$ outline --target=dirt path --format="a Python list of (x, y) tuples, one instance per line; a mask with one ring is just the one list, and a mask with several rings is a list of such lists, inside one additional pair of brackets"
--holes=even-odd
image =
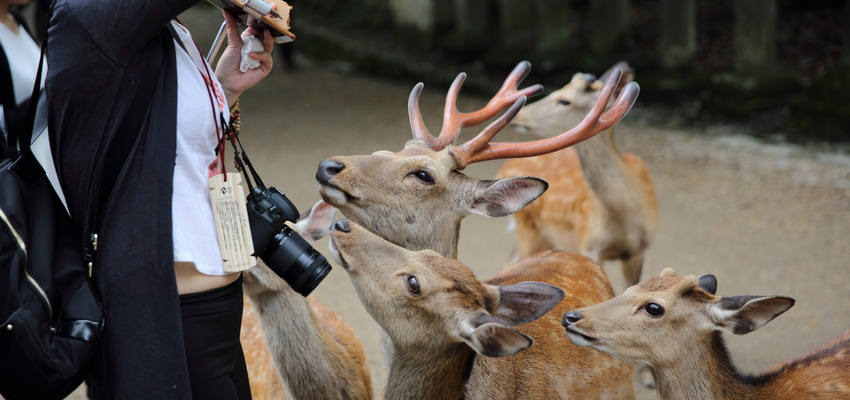
[[(787, 313), (760, 330), (745, 336), (727, 337), (735, 362), (743, 372), (761, 371), (780, 360), (799, 355), (831, 339), (850, 326), (850, 157), (812, 153), (789, 146), (765, 146), (740, 137), (728, 136), (705, 137), (687, 133), (641, 127), (627, 121), (616, 137), (621, 150), (642, 156), (653, 175), (659, 200), (660, 227), (650, 248), (643, 276), (656, 273), (670, 265), (682, 273), (712, 273), (718, 277), (720, 295), (779, 294), (795, 297), (797, 304)], [(274, 72), (265, 85), (242, 96), (243, 136), (246, 148), (267, 182), (280, 187), (303, 211), (319, 198), (313, 176), (317, 164), (328, 156), (370, 153), (379, 149), (398, 151), (410, 136), (406, 110), (407, 96), (412, 85), (398, 85), (322, 71)], [(344, 271), (337, 266), (313, 294), (349, 322), (365, 347), (378, 397), (382, 397), (386, 373), (378, 343), (379, 329), (361, 305)], [(483, 280), (502, 268), (515, 239), (506, 230), (507, 220), (471, 216), (463, 223), (459, 257)], [(420, 103), (430, 125), (438, 126), (445, 88), (428, 85)], [(467, 174), (480, 178), (493, 177), (500, 162), (491, 162), (469, 168)], [(606, 268), (618, 292), (624, 288), (618, 265)], [(481, 99), (463, 98), (461, 109), (478, 106)], [(325, 239), (315, 246), (329, 257)], [(653, 393), (640, 391), (639, 398), (654, 399)], [(511, 132), (504, 132), (507, 138), (525, 139)]]

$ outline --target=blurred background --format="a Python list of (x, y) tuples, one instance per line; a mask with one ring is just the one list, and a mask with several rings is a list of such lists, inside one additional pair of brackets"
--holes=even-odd
[(573, 71), (600, 73), (619, 60), (627, 60), (635, 69), (642, 89), (640, 105), (654, 105), (666, 111), (657, 117), (670, 123), (699, 126), (709, 122), (740, 123), (759, 136), (778, 136), (796, 141), (821, 140), (850, 141), (850, 100), (841, 94), (850, 88), (850, 3), (842, 0), (805, 1), (793, 0), (534, 0), (368, 0), (360, 1), (299, 1), (296, 6), (295, 28), (301, 36), (295, 48), (305, 55), (337, 64), (349, 70), (393, 79), (414, 79), (447, 85), (457, 70), (470, 73), (469, 88), (487, 92), (499, 83), (503, 73), (521, 59), (528, 59), (535, 66), (533, 78), (553, 90), (568, 81)]
[[(459, 99), (460, 110), (471, 110), (484, 104), (518, 60), (531, 60), (533, 69), (525, 84), (543, 83), (547, 93), (564, 85), (576, 71), (601, 74), (617, 61), (626, 60), (634, 69), (642, 90), (635, 109), (616, 127), (619, 150), (635, 154), (645, 160), (654, 182), (659, 208), (659, 230), (647, 253), (643, 277), (657, 274), (663, 267), (674, 267), (681, 273), (715, 273), (720, 295), (779, 294), (796, 298), (796, 306), (764, 328), (744, 336), (725, 335), (734, 361), (744, 373), (764, 371), (775, 363), (810, 351), (850, 328), (850, 95), (850, 1), (734, 0), (290, 0), (295, 43), (276, 47), (276, 67), (265, 81), (242, 96), (242, 136), (247, 150), (266, 181), (281, 188), (303, 211), (319, 199), (313, 175), (320, 160), (336, 155), (368, 154), (377, 150), (399, 151), (411, 135), (406, 110), (408, 93), (416, 82), (426, 82), (420, 105), (431, 129), (440, 123), (445, 91), (458, 71), (470, 74)], [(350, 324), (366, 350), (377, 398), (381, 398), (387, 375), (379, 345), (379, 328), (361, 306), (345, 272), (337, 266), (313, 294)], [(483, 281), (503, 268), (517, 240), (505, 220), (470, 216), (462, 225), (458, 257)], [(222, 19), (217, 9), (202, 2), (179, 17), (206, 53)], [(464, 173), (483, 180), (495, 176), (500, 161), (472, 165)], [(605, 265), (617, 293), (625, 288), (618, 264)], [(534, 138), (506, 129), (498, 139), (520, 141)], [(656, 393), (636, 385), (639, 399), (654, 399)], [(330, 259), (325, 240), (314, 245)], [(469, 127), (460, 141), (478, 132)], [(37, 4), (26, 10), (34, 20)]]

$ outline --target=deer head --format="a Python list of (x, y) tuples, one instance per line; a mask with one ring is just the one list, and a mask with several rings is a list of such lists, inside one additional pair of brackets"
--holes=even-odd
[(556, 287), (540, 282), (526, 282), (505, 286), (490, 285), (478, 281), (470, 270), (457, 260), (444, 257), (430, 250), (412, 251), (391, 243), (352, 222), (342, 220), (337, 222), (331, 235), (331, 252), (336, 260), (347, 271), (362, 302), (370, 314), (385, 330), (400, 353), (439, 354), (458, 345), (465, 344), (477, 353), (492, 357), (508, 356), (532, 345), (532, 339), (512, 327), (536, 320), (561, 301), (565, 293)]
[(614, 91), (614, 96), (618, 96), (628, 83), (633, 81), (633, 71), (626, 62), (619, 62), (613, 66), (598, 79), (594, 75), (582, 73), (575, 73), (570, 82), (542, 99), (537, 101), (522, 108), (512, 123), (521, 131), (527, 131), (540, 136), (549, 137), (557, 135), (561, 132), (560, 127), (578, 125), (586, 114), (591, 111), (599, 97), (600, 92), (605, 86), (605, 82), (619, 70), (622, 71), (622, 76)]
[[(480, 180), (468, 177), (461, 172), (468, 164), (493, 159), (533, 156), (559, 150), (588, 138), (614, 124), (628, 112), (637, 97), (639, 87), (634, 83), (628, 84), (611, 108), (602, 114), (620, 79), (621, 71), (611, 73), (592, 110), (577, 126), (555, 137), (524, 143), (490, 143), (491, 139), (511, 121), (530, 96), (543, 90), (539, 84), (519, 90), (517, 86), (530, 70), (529, 62), (521, 62), (511, 73), (495, 96), (481, 109), (468, 113), (458, 111), (456, 105), (457, 97), (466, 75), (462, 73), (455, 79), (447, 95), (442, 129), (437, 137), (432, 136), (423, 123), (418, 104), (422, 83), (416, 85), (409, 96), (408, 109), (414, 139), (399, 152), (381, 151), (368, 155), (332, 157), (320, 163), (316, 173), (322, 198), (337, 208), (347, 217), (397, 244), (412, 249), (430, 248), (446, 256), (455, 257), (460, 219), (469, 214), (478, 214), (494, 217), (507, 215), (517, 211), (542, 194), (548, 188), (545, 180), (529, 177), (517, 177), (498, 180)], [(468, 142), (458, 146), (453, 143), (462, 128), (480, 124), (493, 117), (505, 108), (509, 109)]]
[(794, 305), (794, 299), (778, 296), (743, 296), (723, 297), (715, 295), (717, 281), (713, 275), (677, 277), (672, 269), (668, 268), (661, 272), (660, 276), (650, 278), (628, 289), (619, 296), (596, 305), (566, 313), (562, 322), (569, 338), (576, 345), (592, 347), (613, 357), (655, 368), (669, 366), (710, 345), (712, 334), (718, 331), (725, 331), (736, 334), (744, 334), (759, 328)]

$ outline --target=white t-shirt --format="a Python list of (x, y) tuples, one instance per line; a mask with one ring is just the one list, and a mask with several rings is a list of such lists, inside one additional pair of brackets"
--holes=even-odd
[[(208, 189), (209, 166), (215, 159), (215, 149), (217, 142), (216, 124), (219, 118), (219, 111), (229, 123), (229, 109), (220, 84), (214, 74), (207, 76), (207, 71), (213, 72), (213, 67), (203, 67), (206, 63), (194, 43), (188, 30), (177, 22), (172, 22), (176, 32), (183, 43), (183, 48), (175, 39), (175, 49), (177, 69), (177, 111), (176, 154), (172, 202), (174, 261), (193, 262), (199, 272), (208, 275), (225, 275), (218, 243)], [(208, 79), (213, 91), (213, 100), (216, 110), (214, 117), (204, 76)]]
[[(40, 48), (36, 43), (22, 27), (18, 25), (18, 33), (13, 32), (4, 24), (0, 23), (0, 42), (8, 62), (13, 82), (13, 88), (16, 104), (19, 104), (31, 96), (39, 62)], [(45, 63), (42, 74), (42, 81), (41, 85), (43, 86), (47, 68)]]

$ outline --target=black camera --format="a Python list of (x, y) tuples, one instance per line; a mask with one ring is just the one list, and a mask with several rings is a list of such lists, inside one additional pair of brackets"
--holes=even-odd
[(299, 216), (297, 209), (287, 197), (276, 188), (254, 187), (247, 199), (247, 207), (255, 253), (259, 257), (279, 276), (285, 280), (296, 292), (306, 296), (325, 278), (332, 268), (327, 260), (299, 235), (286, 225), (285, 222), (296, 222)]

